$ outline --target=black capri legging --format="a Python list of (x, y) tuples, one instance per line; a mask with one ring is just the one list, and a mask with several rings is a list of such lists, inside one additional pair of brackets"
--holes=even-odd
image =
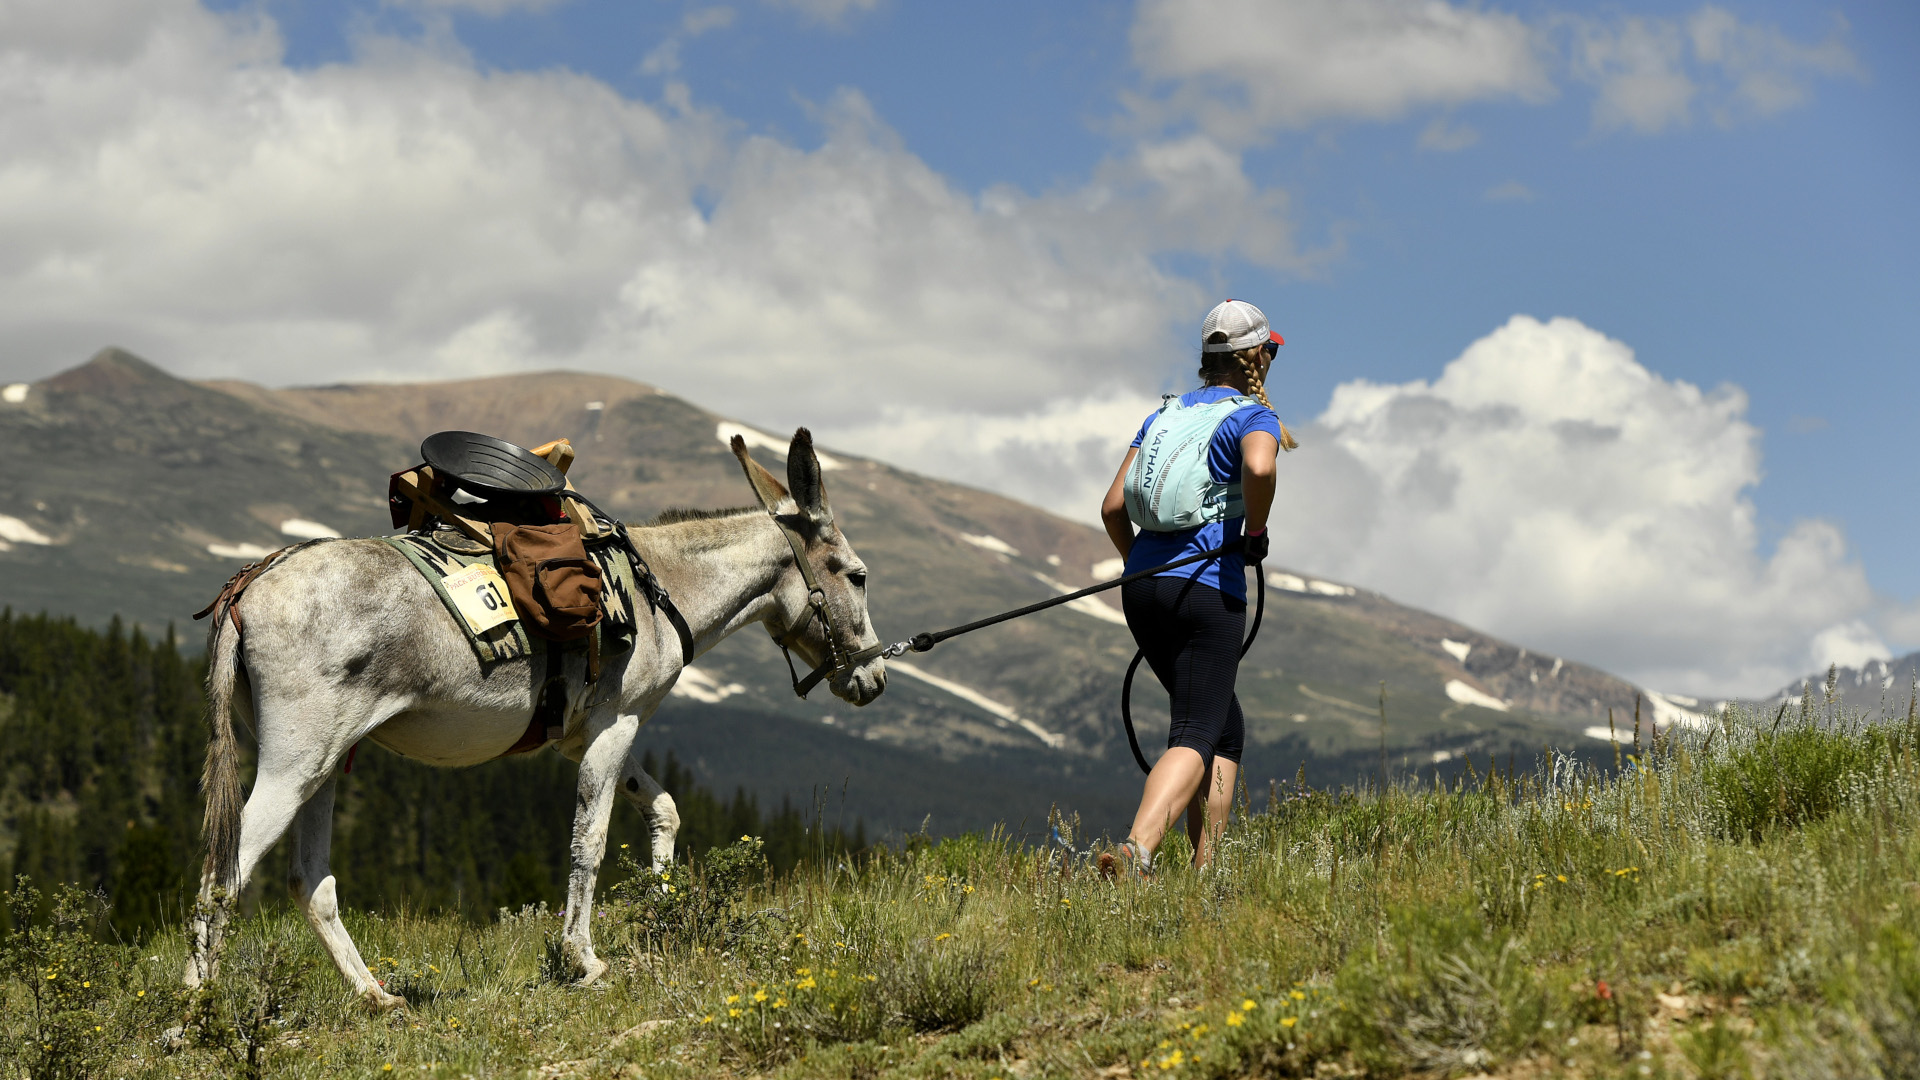
[(1234, 689), (1246, 615), (1246, 603), (1190, 578), (1149, 577), (1122, 586), (1123, 608), (1135, 641), (1171, 699), (1171, 724), (1167, 748), (1184, 746), (1199, 752), (1209, 769), (1215, 756), (1239, 764), (1244, 746), (1244, 717)]

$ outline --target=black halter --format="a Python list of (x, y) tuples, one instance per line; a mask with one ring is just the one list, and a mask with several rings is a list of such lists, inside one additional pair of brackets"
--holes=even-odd
[[(808, 590), (808, 608), (806, 616), (782, 635), (774, 635), (774, 641), (782, 650), (788, 666), (794, 691), (802, 699), (825, 678), (841, 676), (881, 654), (885, 647), (879, 644), (849, 653), (840, 644), (824, 591), (806, 554), (804, 537), (770, 508), (769, 513), (789, 544)], [(829, 657), (804, 677), (799, 676), (792, 660), (790, 649), (817, 616), (823, 627)]]

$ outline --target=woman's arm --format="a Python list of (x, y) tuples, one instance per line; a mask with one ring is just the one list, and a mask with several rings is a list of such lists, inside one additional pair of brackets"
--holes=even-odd
[[(1102, 504), (1101, 515), (1106, 530), (1120, 556), (1124, 559), (1129, 555), (1134, 536), (1133, 527), (1125, 507), (1124, 496), (1124, 485), (1127, 472), (1137, 453), (1137, 447), (1130, 447)], [(1269, 483), (1269, 502), (1271, 495), (1271, 483)], [(1271, 474), (1271, 461), (1268, 470)]]
[(1266, 528), (1275, 490), (1275, 468), (1279, 442), (1271, 434), (1261, 431), (1250, 431), (1242, 439), (1242, 487), (1245, 509), (1245, 532), (1256, 533)]

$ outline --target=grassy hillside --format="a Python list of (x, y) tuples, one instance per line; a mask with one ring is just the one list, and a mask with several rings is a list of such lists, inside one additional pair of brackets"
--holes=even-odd
[[(351, 929), (411, 1008), (372, 1018), (347, 999), (299, 918), (273, 910), (245, 923), (218, 990), (193, 1000), (173, 989), (182, 944), (169, 933), (134, 946), (88, 944), (83, 927), (98, 913), (71, 899), (68, 929), (8, 938), (0, 1040), (33, 1075), (229, 1075), (254, 1065), (277, 1076), (987, 1077), (1544, 1075), (1708, 1077), (1920, 1077), (1920, 722), (1870, 726), (1807, 699), (1780, 718), (1731, 712), (1710, 733), (1679, 733), (1626, 758), (1611, 779), (1559, 757), (1519, 773), (1474, 773), (1453, 784), (1339, 792), (1299, 790), (1237, 824), (1216, 868), (1185, 870), (1174, 841), (1154, 882), (1105, 883), (1084, 855), (977, 834), (808, 864), (753, 882), (758, 847), (746, 841), (674, 873), (672, 894), (642, 876), (596, 920), (616, 972), (602, 989), (556, 985), (545, 961), (558, 921), (532, 910), (485, 927), (391, 911), (352, 917)], [(153, 1039), (186, 1016), (181, 1048), (167, 1052)]]

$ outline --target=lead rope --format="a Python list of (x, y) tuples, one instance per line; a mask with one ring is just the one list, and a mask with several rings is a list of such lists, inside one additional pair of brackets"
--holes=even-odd
[(878, 654), (887, 659), (894, 659), (910, 651), (925, 653), (945, 640), (1064, 604), (1167, 571), (1237, 550), (1243, 545), (1243, 540), (1237, 540), (1219, 547), (1079, 590), (940, 631), (922, 633), (886, 647)]
[[(919, 634), (910, 639), (886, 647), (877, 654), (886, 659), (896, 659), (909, 651), (925, 653), (945, 640), (1102, 592), (1138, 580), (1243, 548), (1243, 538), (1213, 549), (1158, 566), (1149, 568), (1080, 590), (941, 631)], [(1134, 757), (1144, 772), (1152, 771), (1140, 748), (1131, 718), (1129, 700), (1132, 681), (1144, 654), (1137, 651), (1124, 679), (1121, 702), (1123, 722)], [(1255, 562), (1256, 585), (1259, 590), (1254, 623), (1239, 655), (1244, 658), (1257, 637), (1264, 613), (1265, 585), (1261, 562)]]

